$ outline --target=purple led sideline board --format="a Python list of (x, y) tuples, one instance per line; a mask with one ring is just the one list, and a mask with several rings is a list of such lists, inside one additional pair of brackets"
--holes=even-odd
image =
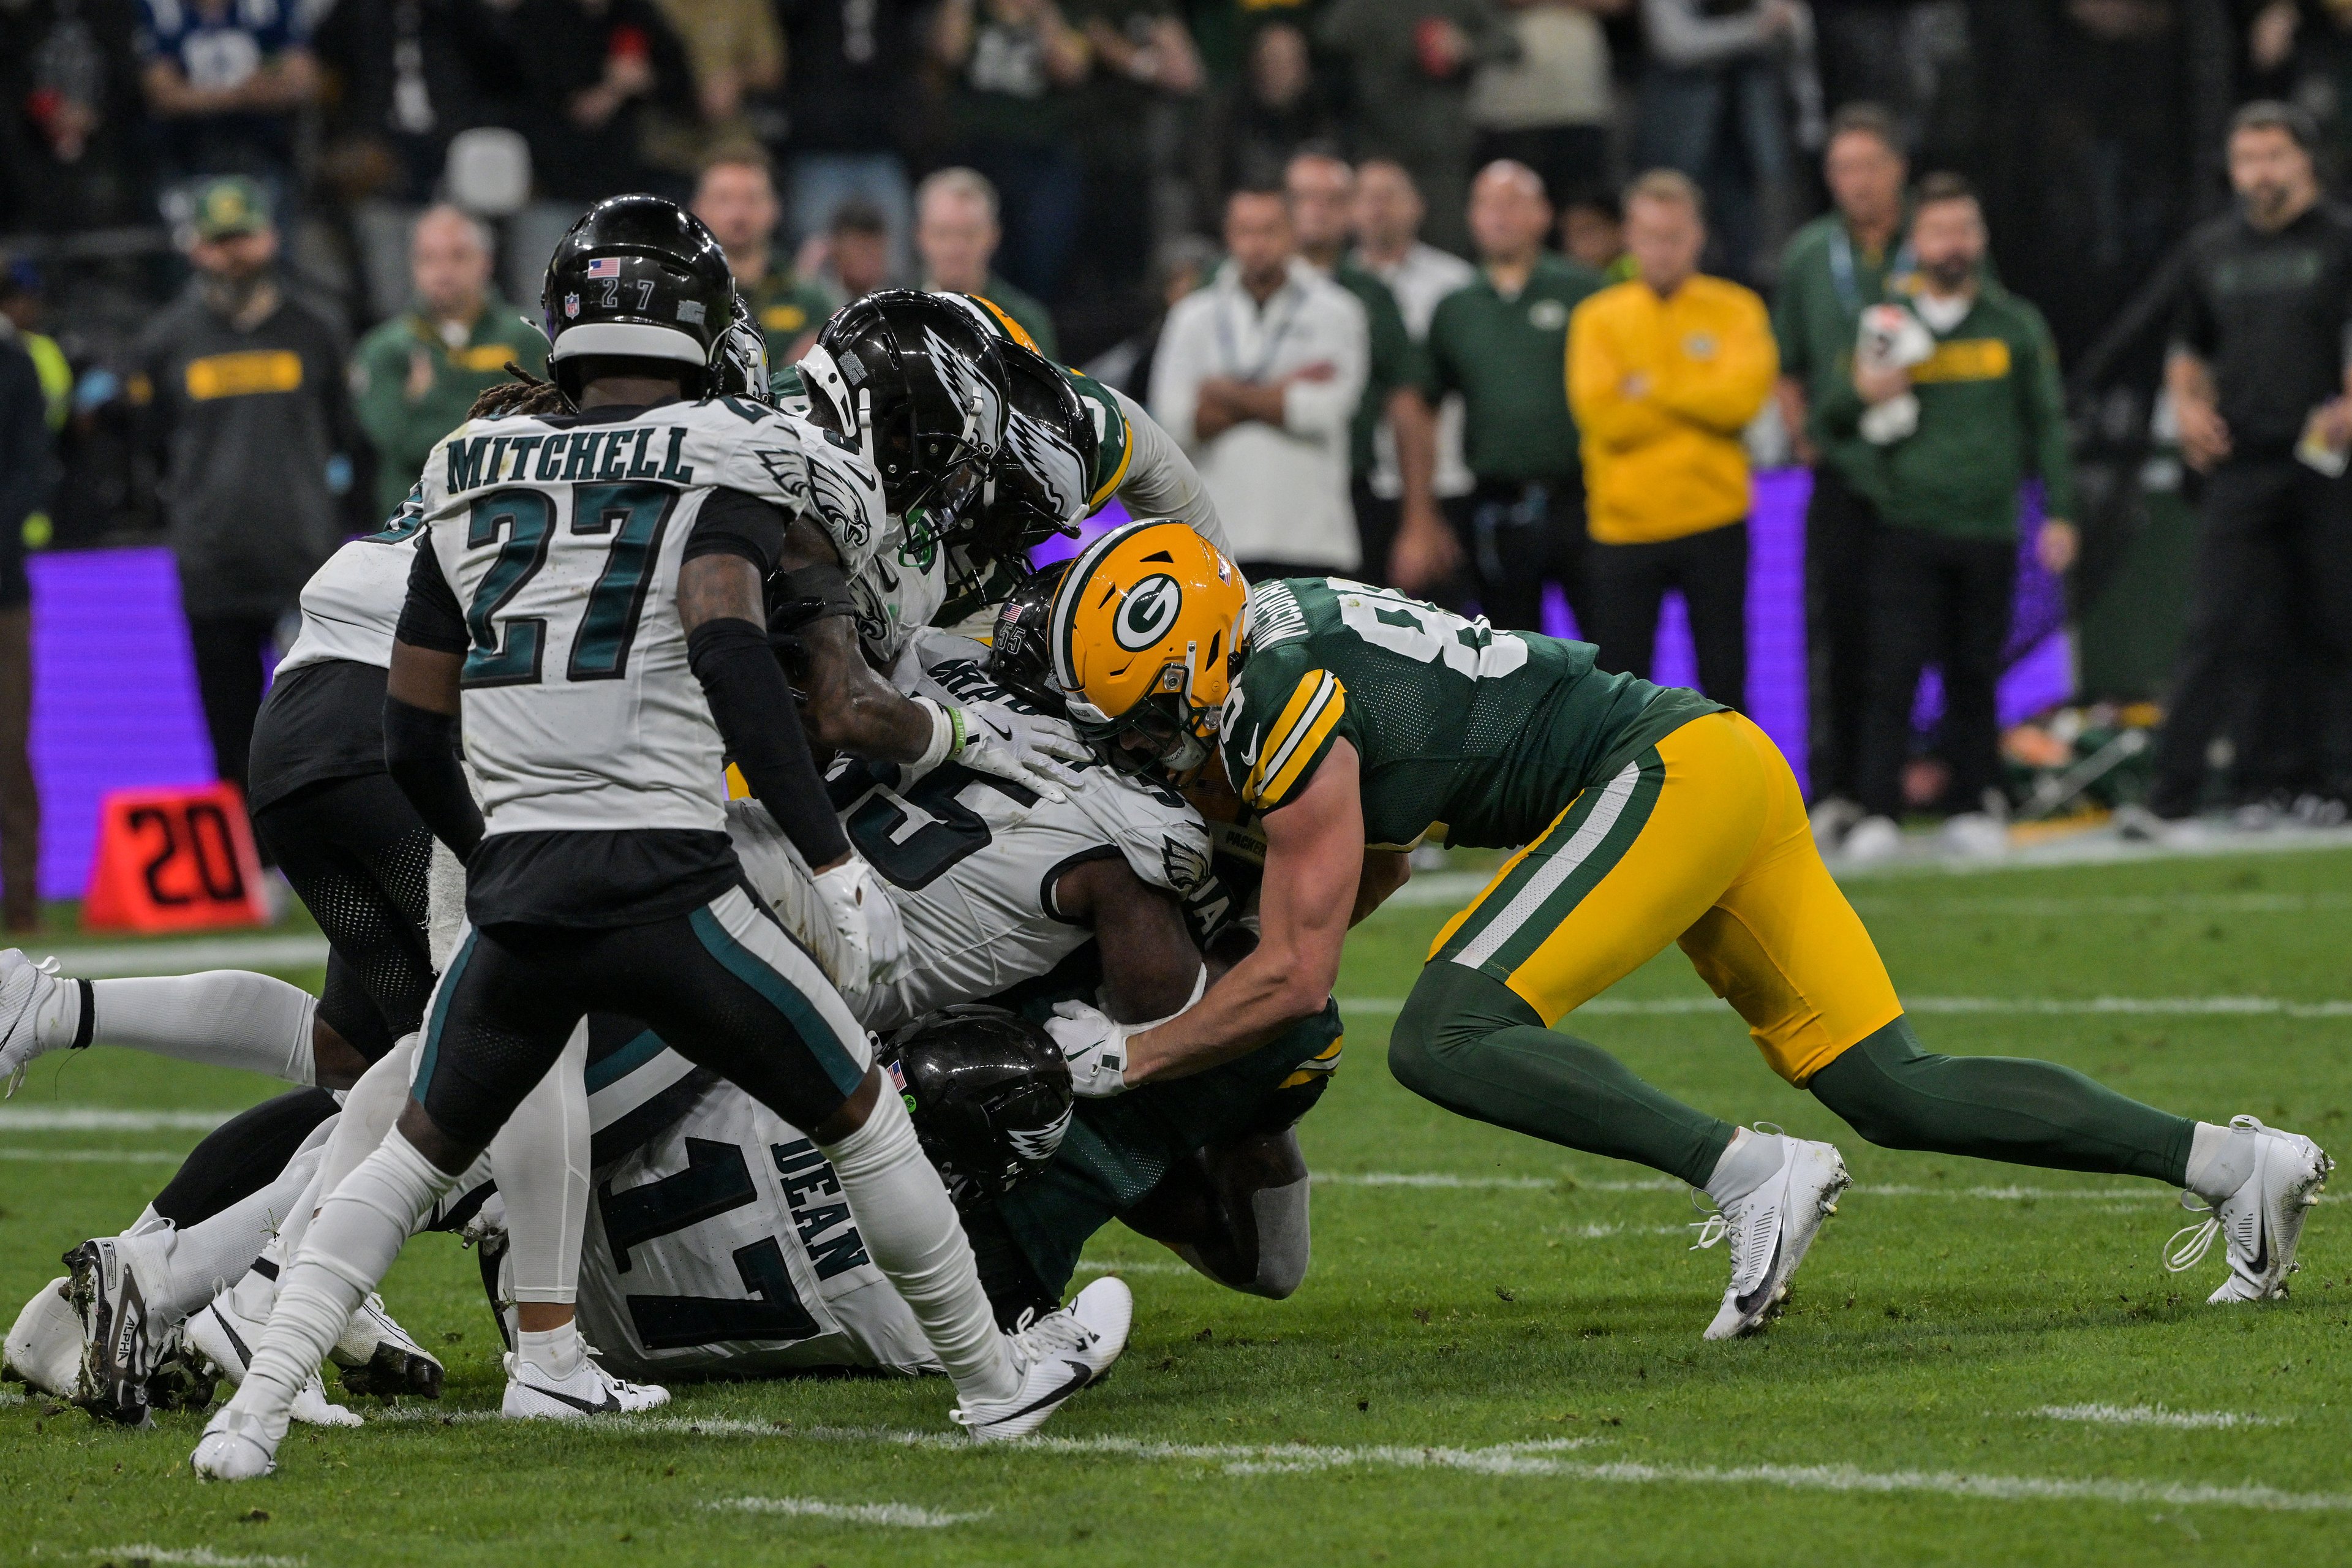
[[(100, 797), (115, 787), (200, 784), (214, 777), (172, 556), (160, 546), (37, 554), (28, 563), (34, 592), (32, 757), (44, 808), (39, 883), (44, 898), (79, 898), (88, 881)], [(1803, 614), (1803, 513), (1810, 476), (1799, 469), (1759, 475), (1751, 529), (1748, 710), (1804, 776), (1807, 714)], [(2073, 689), (2072, 648), (2063, 629), (2051, 634), (2011, 665), (2000, 689), (2001, 722), (2011, 723), (2065, 700)], [(1696, 675), (1684, 607), (1675, 596), (1662, 616), (1654, 673), (1662, 683), (1687, 684)], [(2025, 554), (2021, 564), (2020, 624), (2045, 624), (2058, 585)], [(1548, 603), (1545, 630), (1571, 636), (1573, 624), (1555, 593)], [(1941, 705), (1932, 671), (1922, 684), (1920, 718), (1929, 723)], [(1115, 504), (1086, 526), (1087, 538), (1128, 519)], [(1041, 562), (1074, 553), (1076, 543), (1057, 541), (1038, 552)]]

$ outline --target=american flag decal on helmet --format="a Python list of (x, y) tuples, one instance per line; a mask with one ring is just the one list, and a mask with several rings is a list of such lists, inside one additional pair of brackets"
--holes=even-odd
[(621, 275), (621, 258), (617, 257), (591, 258), (584, 275), (590, 279), (618, 279)]

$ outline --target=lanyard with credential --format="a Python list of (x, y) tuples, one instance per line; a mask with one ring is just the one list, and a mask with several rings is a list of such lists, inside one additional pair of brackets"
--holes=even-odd
[[(1234, 305), (1230, 298), (1221, 302), (1215, 319), (1219, 341), (1221, 361), (1233, 379), (1253, 384), (1264, 384), (1296, 319), (1301, 300), (1286, 281), (1281, 292), (1288, 296), (1287, 308), (1274, 326), (1265, 333), (1257, 363), (1245, 373), (1239, 364), (1240, 355), (1229, 313)], [(1236, 288), (1235, 292), (1246, 297), (1246, 291)]]
[[(1848, 314), (1857, 314), (1862, 306), (1855, 259), (1850, 236), (1841, 223), (1832, 231), (1829, 258), (1833, 287), (1838, 295), (1843, 310)], [(1908, 272), (1915, 266), (1907, 237), (1881, 274), (1882, 278)]]

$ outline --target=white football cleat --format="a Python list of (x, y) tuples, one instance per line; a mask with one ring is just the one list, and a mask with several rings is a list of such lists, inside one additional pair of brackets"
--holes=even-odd
[(1007, 1338), (1023, 1382), (1013, 1395), (1000, 1404), (970, 1401), (950, 1412), (950, 1419), (966, 1427), (976, 1441), (1001, 1441), (1029, 1435), (1077, 1393), (1101, 1378), (1125, 1350), (1132, 1322), (1133, 1300), (1130, 1289), (1117, 1277), (1106, 1276), (1087, 1286), (1067, 1307), (1031, 1321), (1025, 1314), (1021, 1326)]
[(1847, 834), (1864, 816), (1864, 810), (1855, 801), (1841, 796), (1830, 796), (1815, 804), (1809, 812), (1809, 826), (1820, 852), (1826, 856), (1836, 851)]
[(444, 1366), (389, 1315), (380, 1294), (371, 1293), (355, 1310), (330, 1356), (338, 1367), (344, 1390), (388, 1400), (402, 1394), (438, 1400), (444, 1383)]
[(583, 1353), (577, 1369), (562, 1378), (509, 1351), (503, 1358), (509, 1377), (500, 1411), (506, 1418), (577, 1420), (601, 1415), (635, 1414), (658, 1408), (670, 1401), (666, 1386), (635, 1384), (611, 1375), (588, 1353)]
[[(242, 1384), (253, 1350), (267, 1325), (239, 1313), (232, 1291), (226, 1291), (187, 1321), (184, 1331), (186, 1343), (204, 1357), (219, 1377), (234, 1386)], [(364, 1423), (358, 1414), (328, 1399), (320, 1375), (315, 1372), (291, 1403), (288, 1413), (291, 1422), (325, 1426), (356, 1427)]]
[[(2231, 1276), (2208, 1298), (2210, 1305), (2285, 1298), (2288, 1277), (2298, 1268), (2295, 1254), (2305, 1218), (2333, 1167), (2333, 1161), (2309, 1138), (2269, 1128), (2252, 1116), (2238, 1116), (2230, 1126), (2256, 1134), (2254, 1170), (2231, 1194), (2204, 1209), (2205, 1218), (2176, 1233), (2167, 1246), (2163, 1263), (2168, 1271), (2179, 1273), (2199, 1264), (2217, 1234), (2224, 1237)], [(2182, 1206), (2200, 1213), (2191, 1193), (2182, 1193)]]
[(1760, 1123), (1755, 1131), (1779, 1140), (1782, 1156), (1780, 1169), (1752, 1192), (1724, 1205), (1700, 1224), (1693, 1251), (1726, 1242), (1731, 1255), (1732, 1275), (1719, 1310), (1703, 1335), (1712, 1342), (1752, 1334), (1779, 1313), (1789, 1294), (1789, 1282), (1851, 1179), (1836, 1149), (1830, 1143), (1795, 1139)]
[(40, 1037), (39, 1021), (56, 986), (69, 983), (58, 979), (58, 960), (52, 957), (35, 963), (19, 949), (0, 950), (0, 1082), (5, 1082), (5, 1096), (13, 1096), (32, 1059), (71, 1041), (44, 1041)]
[(59, 1277), (42, 1288), (25, 1306), (5, 1341), (5, 1367), (31, 1387), (58, 1399), (69, 1398), (74, 1393), (81, 1368), (83, 1340), (81, 1322), (69, 1297), (70, 1277)]
[(121, 1237), (89, 1239), (63, 1257), (69, 1270), (68, 1296), (79, 1320), (82, 1339), (80, 1368), (70, 1400), (95, 1417), (138, 1428), (152, 1422), (147, 1384), (159, 1363), (175, 1325), (153, 1321), (139, 1276), (139, 1238)]
[(282, 1420), (273, 1431), (268, 1424), (230, 1404), (213, 1415), (190, 1459), (198, 1479), (233, 1481), (257, 1479), (274, 1471), (276, 1449), (286, 1433)]

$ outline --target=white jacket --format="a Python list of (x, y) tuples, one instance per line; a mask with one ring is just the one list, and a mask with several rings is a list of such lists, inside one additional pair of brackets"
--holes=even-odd
[[(1361, 560), (1349, 490), (1349, 428), (1369, 374), (1369, 330), (1360, 302), (1301, 260), (1292, 260), (1287, 279), (1263, 308), (1242, 288), (1234, 264), (1227, 261), (1209, 285), (1181, 301), (1170, 312), (1155, 359), (1149, 402), (1150, 414), (1193, 459), (1239, 561), (1281, 561), (1354, 573)], [(1214, 376), (1266, 384), (1318, 365), (1330, 374), (1288, 384), (1280, 426), (1247, 421), (1204, 443), (1193, 434), (1199, 388)]]

